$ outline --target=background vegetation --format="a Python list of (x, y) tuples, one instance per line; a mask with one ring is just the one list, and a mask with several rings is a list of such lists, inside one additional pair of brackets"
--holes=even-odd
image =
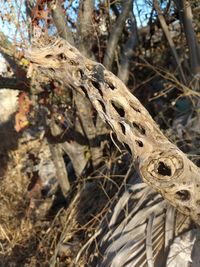
[[(0, 266), (132, 266), (152, 266), (143, 254), (145, 250), (134, 249), (138, 254), (126, 261), (119, 261), (115, 254), (125, 259), (128, 254), (119, 253), (123, 242), (119, 237), (124, 230), (120, 230), (114, 240), (121, 244), (114, 254), (108, 254), (113, 233), (110, 228), (130, 223), (133, 230), (138, 223), (133, 224), (133, 217), (137, 222), (140, 213), (146, 216), (141, 223), (147, 222), (151, 212), (146, 210), (151, 206), (155, 207), (160, 215), (156, 234), (158, 238), (153, 241), (154, 250), (158, 252), (151, 256), (156, 266), (161, 266), (160, 255), (164, 255), (162, 265), (166, 266), (166, 256), (163, 250), (164, 242), (164, 224), (167, 217), (162, 198), (143, 184), (138, 185), (137, 191), (132, 185), (141, 182), (132, 164), (130, 155), (120, 143), (110, 129), (105, 126), (88, 100), (70, 89), (66, 90), (59, 81), (52, 79), (51, 84), (37, 83), (40, 77), (28, 76), (29, 63), (24, 52), (41, 39), (50, 36), (61, 37), (77, 47), (85, 56), (101, 63), (119, 77), (148, 110), (167, 136), (199, 166), (199, 159), (200, 108), (199, 93), (200, 83), (200, 6), (197, 0), (143, 1), (139, 0), (113, 1), (102, 1), (82, 0), (78, 1), (46, 0), (5, 0), (0, 2), (0, 49), (2, 65), (0, 80), (0, 96), (2, 103), (0, 137), (1, 142), (0, 185), (1, 196), (0, 209)], [(186, 217), (179, 214), (176, 218), (177, 222), (173, 229), (173, 238), (191, 226)], [(142, 244), (146, 242), (145, 227), (137, 231), (143, 232)], [(141, 205), (137, 203), (145, 196)]]

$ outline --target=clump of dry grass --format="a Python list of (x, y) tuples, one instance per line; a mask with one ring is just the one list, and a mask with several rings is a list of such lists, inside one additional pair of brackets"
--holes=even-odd
[(36, 266), (32, 261), (36, 261), (36, 255), (41, 253), (41, 244), (42, 237), (47, 226), (41, 222), (33, 220), (29, 215), (30, 201), (29, 193), (27, 189), (30, 182), (30, 179), (23, 170), (24, 159), (26, 158), (26, 154), (38, 148), (40, 143), (36, 140), (24, 144), (20, 144), (17, 150), (8, 152), (5, 155), (8, 160), (6, 165), (4, 165), (5, 169), (2, 171), (3, 175), (0, 181), (0, 266), (24, 266), (28, 264), (27, 266)]
[(4, 155), (7, 159), (7, 164), (0, 167), (5, 168), (2, 172), (3, 174), (0, 181), (0, 242), (1, 246), (0, 251), (0, 262), (2, 266), (15, 266), (21, 256), (27, 253), (27, 248), (31, 240), (32, 245), (37, 243), (34, 237), (34, 231), (33, 224), (27, 216), (27, 211), (29, 203), (27, 189), (29, 182), (28, 178), (22, 171), (23, 160), (26, 153), (28, 149), (31, 149), (32, 144), (27, 145), (22, 145), (15, 151), (8, 152)]
[[(90, 178), (86, 181), (80, 181), (72, 185), (72, 189), (64, 206), (56, 207), (56, 196), (54, 195), (49, 198), (38, 197), (37, 201), (40, 203), (38, 207), (30, 208), (30, 194), (28, 190), (30, 182), (30, 178), (25, 172), (23, 166), (28, 154), (33, 153), (37, 154), (41, 146), (40, 140), (33, 140), (26, 142), (19, 141), (18, 149), (11, 151), (5, 153), (6, 164), (1, 166), (3, 168), (2, 173), (3, 174), (0, 180), (0, 266), (50, 266), (74, 266), (74, 260), (78, 252), (95, 231), (101, 220), (108, 208), (108, 204), (117, 190), (117, 186), (111, 186), (112, 182), (106, 178), (102, 179)], [(86, 262), (83, 255), (79, 260), (78, 266), (85, 266)], [(39, 206), (46, 205), (45, 213), (42, 213)]]

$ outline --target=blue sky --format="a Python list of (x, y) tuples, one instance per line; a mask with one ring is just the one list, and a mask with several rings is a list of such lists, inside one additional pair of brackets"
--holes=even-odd
[[(26, 21), (25, 8), (25, 1), (27, 0), (11, 0), (3, 1), (1, 0), (0, 3), (0, 30), (6, 35), (7, 35), (9, 40), (12, 42), (15, 36), (16, 40), (17, 41), (21, 42), (20, 41), (23, 35), (26, 37), (28, 36), (27, 31)], [(138, 26), (144, 26), (146, 25), (148, 21), (148, 17), (150, 13), (151, 8), (149, 6), (145, 1), (146, 0), (138, 0), (134, 2), (134, 14), (135, 14)], [(75, 22), (77, 15), (74, 11), (73, 7), (77, 7), (79, 3), (79, 0), (74, 0), (71, 8), (67, 9), (67, 13)], [(66, 1), (65, 3), (65, 7), (68, 7), (71, 1)], [(15, 30), (18, 23), (20, 24), (20, 31)], [(2, 17), (5, 17), (6, 15), (7, 20), (3, 20)], [(9, 22), (9, 17), (11, 21), (14, 21), (14, 23)], [(17, 11), (20, 9), (20, 12)]]
[[(20, 41), (23, 36), (27, 37), (27, 31), (26, 20), (25, 7), (24, 2), (25, 4), (25, 0), (8, 0), (6, 1), (0, 1), (0, 16), (1, 14), (0, 23), (0, 30), (7, 36), (10, 41), (13, 41), (16, 37), (16, 41)], [(18, 25), (19, 25), (20, 31), (16, 30)]]

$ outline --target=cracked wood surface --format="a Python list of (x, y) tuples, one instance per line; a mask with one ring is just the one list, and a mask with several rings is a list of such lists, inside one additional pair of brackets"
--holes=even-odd
[(64, 40), (57, 39), (43, 45), (39, 44), (28, 51), (27, 56), (32, 63), (29, 73), (32, 77), (32, 80), (40, 78), (38, 75), (59, 80), (65, 85), (74, 89), (85, 95), (91, 102), (101, 117), (112, 129), (116, 134), (118, 138), (130, 152), (132, 155), (135, 166), (141, 178), (148, 184), (158, 191), (166, 199), (181, 212), (190, 216), (196, 223), (200, 224), (200, 213), (199, 209), (200, 201), (200, 177), (199, 168), (192, 163), (180, 149), (169, 141), (160, 130), (145, 108), (142, 105), (130, 92), (120, 79), (110, 72), (101, 64), (88, 59), (81, 54), (77, 49)]

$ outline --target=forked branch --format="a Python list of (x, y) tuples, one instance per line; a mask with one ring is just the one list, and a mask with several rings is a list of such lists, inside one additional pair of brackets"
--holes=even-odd
[(190, 161), (182, 151), (181, 151), (165, 137), (142, 104), (134, 97), (120, 79), (106, 69), (103, 65), (85, 58), (78, 50), (62, 39), (59, 39), (44, 46), (32, 48), (27, 55), (32, 63), (32, 69), (35, 69), (36, 74), (39, 70), (40, 76), (37, 75), (37, 79), (42, 76), (41, 73), (47, 77), (57, 79), (63, 83), (67, 88), (69, 86), (83, 94), (89, 99), (101, 117), (112, 129), (116, 134), (118, 138), (130, 152), (132, 155), (135, 166), (142, 179), (160, 193), (174, 206), (183, 213), (192, 217), (200, 225), (200, 214), (199, 210), (200, 200), (200, 175), (199, 168)]

